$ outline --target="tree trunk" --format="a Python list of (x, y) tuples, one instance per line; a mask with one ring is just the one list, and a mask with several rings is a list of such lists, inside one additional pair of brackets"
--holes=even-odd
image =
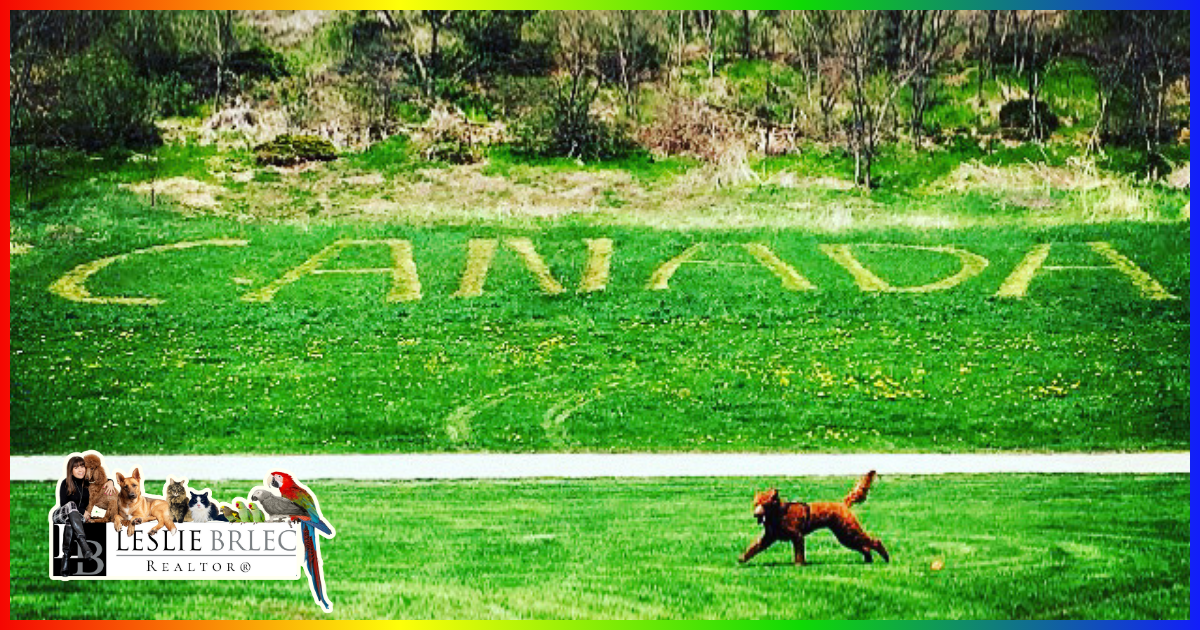
[(430, 73), (431, 81), (435, 81), (439, 75), (440, 60), (439, 41), (440, 26), (437, 20), (431, 21), (431, 44), (430, 67)]
[(743, 59), (751, 59), (752, 46), (751, 41), (750, 14), (750, 10), (741, 10), (742, 24), (742, 55)]
[(863, 185), (868, 194), (872, 189), (872, 178), (873, 156), (874, 152), (872, 149), (868, 149), (865, 153), (865, 157), (866, 165), (864, 173), (864, 180)]

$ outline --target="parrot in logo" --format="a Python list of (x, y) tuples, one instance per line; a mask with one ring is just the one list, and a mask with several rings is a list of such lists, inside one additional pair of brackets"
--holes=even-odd
[(227, 506), (221, 506), (220, 509), (222, 513), (226, 518), (230, 522), (240, 522), (240, 518), (239, 513)]
[(333, 537), (333, 530), (323, 521), (314, 498), (306, 489), (298, 485), (289, 474), (281, 472), (272, 472), (269, 485), (278, 489), (284, 498), (294, 503), (303, 510), (304, 514), (290, 514), (291, 522), (299, 522), (305, 551), (305, 566), (310, 579), (314, 596), (317, 601), (327, 612), (332, 609), (332, 605), (326, 600), (323, 590), (323, 572), (319, 566), (320, 556), (316, 532), (320, 531), (328, 537)]
[(265, 517), (264, 513), (252, 503), (248, 503), (248, 508), (253, 522), (265, 522)]
[(252, 522), (252, 518), (249, 509), (240, 501), (235, 501), (234, 504), (239, 517), (239, 522)]
[(257, 502), (268, 518), (267, 522), (277, 522), (288, 521), (292, 515), (307, 516), (307, 510), (300, 507), (293, 502), (264, 490), (260, 489), (252, 492), (251, 499)]

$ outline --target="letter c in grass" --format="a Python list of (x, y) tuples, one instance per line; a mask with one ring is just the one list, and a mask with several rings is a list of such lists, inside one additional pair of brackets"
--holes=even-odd
[(50, 292), (66, 299), (78, 302), (94, 304), (112, 304), (154, 306), (164, 303), (162, 299), (152, 298), (113, 296), (92, 296), (84, 284), (94, 274), (116, 262), (137, 255), (158, 253), (209, 246), (222, 247), (238, 247), (248, 245), (248, 241), (239, 239), (210, 239), (201, 241), (188, 241), (151, 247), (104, 258), (79, 265), (49, 286)]

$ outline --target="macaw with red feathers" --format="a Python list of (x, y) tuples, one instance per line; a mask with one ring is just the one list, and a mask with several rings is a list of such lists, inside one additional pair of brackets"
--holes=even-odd
[(302, 538), (305, 551), (305, 566), (310, 579), (313, 594), (318, 603), (328, 612), (333, 608), (325, 597), (323, 590), (323, 572), (320, 566), (320, 554), (316, 532), (319, 531), (331, 538), (335, 533), (322, 519), (316, 501), (306, 488), (299, 485), (289, 474), (279, 471), (271, 473), (270, 485), (278, 489), (284, 498), (296, 504), (306, 515), (290, 515), (291, 522), (300, 522)]

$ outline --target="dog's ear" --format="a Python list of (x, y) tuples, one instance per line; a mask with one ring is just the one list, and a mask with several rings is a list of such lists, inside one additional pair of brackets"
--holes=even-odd
[(116, 472), (115, 475), (116, 478), (118, 483), (123, 484), (125, 479), (125, 478), (120, 472)]
[(139, 481), (141, 480), (139, 468), (135, 468), (130, 476), (133, 479)]

